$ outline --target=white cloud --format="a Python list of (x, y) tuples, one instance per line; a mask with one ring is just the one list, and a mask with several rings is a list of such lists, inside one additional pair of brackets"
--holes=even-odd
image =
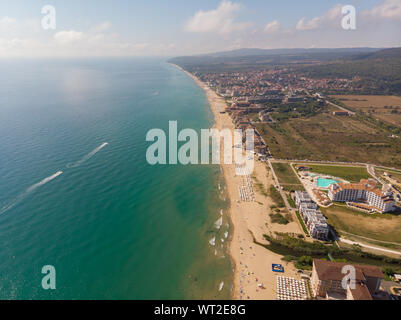
[(56, 42), (62, 45), (70, 44), (81, 40), (84, 38), (84, 33), (72, 30), (71, 30), (69, 31), (63, 31), (57, 32), (54, 36), (54, 40), (55, 38)]
[(104, 22), (98, 25), (91, 29), (91, 31), (96, 32), (104, 32), (110, 29), (112, 25), (111, 22), (107, 21)]
[(319, 17), (314, 18), (310, 20), (308, 20), (304, 17), (299, 20), (296, 26), (296, 29), (299, 30), (313, 30), (319, 28), (321, 24), (321, 18)]
[(1, 18), (0, 19), (0, 35), (3, 36), (11, 37), (24, 34), (26, 36), (31, 34), (36, 33), (41, 30), (40, 25), (40, 19), (30, 19), (18, 20), (11, 17), (6, 16)]
[(235, 20), (241, 8), (241, 5), (227, 0), (223, 0), (217, 9), (212, 10), (208, 11), (204, 11), (200, 10), (187, 22), (186, 26), (186, 30), (191, 32), (202, 33), (213, 32), (221, 34), (227, 34), (236, 31), (240, 31), (248, 29), (251, 25), (250, 23), (242, 22), (236, 22)]
[(7, 32), (11, 30), (9, 29), (13, 29), (16, 27), (17, 23), (16, 19), (12, 18), (6, 16), (0, 19), (0, 31), (3, 32)]
[(363, 16), (375, 18), (386, 19), (401, 19), (401, 0), (385, 0), (379, 5), (374, 7), (370, 10), (364, 11)]
[(314, 30), (330, 26), (341, 26), (342, 13), (341, 12), (343, 5), (337, 4), (327, 12), (321, 16), (313, 18), (309, 20), (304, 17), (299, 20), (296, 26), (296, 29), (301, 31)]
[(274, 20), (266, 25), (264, 29), (264, 33), (268, 34), (272, 34), (276, 33), (280, 31), (280, 23), (276, 20)]

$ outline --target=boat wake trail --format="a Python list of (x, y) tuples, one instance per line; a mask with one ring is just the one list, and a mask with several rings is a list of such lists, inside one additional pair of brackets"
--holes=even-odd
[(108, 143), (106, 142), (104, 143), (86, 155), (80, 160), (74, 163), (67, 164), (67, 168), (74, 168), (78, 167), (87, 161), (91, 158), (102, 149), (108, 145)]
[(62, 171), (59, 171), (54, 174), (31, 186), (24, 192), (19, 195), (9, 204), (0, 209), (0, 215), (6, 212), (11, 209), (22, 201), (30, 194), (40, 187), (55, 179), (63, 173)]
[[(31, 186), (22, 193), (17, 196), (14, 200), (0, 209), (0, 215), (8, 211), (24, 200), (28, 195), (32, 193), (37, 189), (42, 186), (53, 180), (59, 176), (64, 173), (61, 171), (59, 171), (54, 174)], [(87, 161), (91, 158), (109, 143), (105, 142), (82, 158), (82, 159), (76, 162), (71, 164), (67, 164), (67, 168), (75, 168)]]

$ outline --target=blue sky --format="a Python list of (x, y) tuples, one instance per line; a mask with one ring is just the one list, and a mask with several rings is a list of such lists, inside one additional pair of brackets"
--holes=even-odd
[[(348, 0), (344, 2), (329, 0), (292, 1), (288, 0), (205, 0), (201, 1), (185, 0), (87, 0), (83, 1), (73, 0), (10, 0), (0, 2), (0, 56), (74, 56), (91, 55), (95, 56), (134, 55), (168, 55), (194, 54), (248, 47), (273, 48), (310, 47), (355, 47), (359, 46), (382, 47), (401, 46), (401, 0)], [(345, 30), (341, 28), (342, 13), (341, 8), (345, 5), (353, 5), (356, 9), (357, 30)], [(44, 5), (53, 5), (56, 11), (56, 30), (44, 30), (41, 25), (41, 10)]]

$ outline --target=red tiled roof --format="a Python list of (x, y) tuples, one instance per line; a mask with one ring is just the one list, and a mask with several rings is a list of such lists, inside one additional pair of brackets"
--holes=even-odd
[(355, 287), (355, 289), (350, 289), (354, 300), (373, 300), (373, 299), (366, 285), (359, 283), (357, 283)]
[[(341, 281), (344, 277), (346, 275), (342, 273), (342, 268), (347, 265), (351, 265), (348, 263), (331, 262), (322, 260), (314, 259), (313, 262), (317, 273), (320, 280), (337, 280)], [(384, 276), (380, 268), (375, 266), (357, 265), (351, 264), (355, 267), (356, 275), (356, 281), (362, 281), (366, 280), (366, 277), (371, 277), (383, 279)]]

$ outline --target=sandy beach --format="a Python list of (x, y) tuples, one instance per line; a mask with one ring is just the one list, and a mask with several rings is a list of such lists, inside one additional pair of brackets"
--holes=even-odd
[[(254, 243), (253, 237), (260, 243), (268, 244), (262, 235), (276, 232), (302, 233), (295, 220), (287, 225), (271, 224), (269, 216), (271, 212), (270, 206), (273, 204), (270, 198), (257, 191), (253, 182), (255, 201), (251, 202), (242, 202), (238, 189), (242, 184), (243, 177), (235, 175), (235, 164), (222, 164), (227, 190), (227, 195), (230, 200), (230, 208), (228, 214), (234, 230), (230, 236), (230, 253), (234, 266), (234, 286), (232, 292), (232, 298), (238, 300), (276, 300), (276, 280), (277, 274), (272, 271), (272, 264), (283, 264), (285, 271), (284, 276), (299, 278), (292, 263), (286, 263), (281, 260), (282, 256), (274, 253), (261, 246)], [(225, 111), (226, 102), (204, 83), (197, 78), (180, 67), (175, 66), (190, 76), (205, 92), (215, 118), (215, 127), (220, 130), (227, 128), (233, 131), (234, 125), (229, 115), (221, 112)], [(266, 163), (255, 160), (255, 168), (252, 174), (253, 180), (263, 184), (266, 191), (274, 183), (272, 175)]]

